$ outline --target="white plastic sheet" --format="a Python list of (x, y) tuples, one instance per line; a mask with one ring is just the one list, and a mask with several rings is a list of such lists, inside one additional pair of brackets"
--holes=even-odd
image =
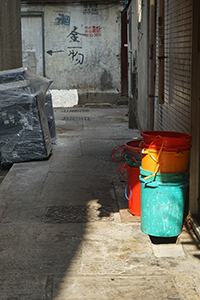
[(51, 83), (51, 81), (43, 77), (38, 76), (23, 68), (10, 70), (0, 72), (0, 144), (1, 164), (7, 164), (35, 160), (45, 159), (50, 155), (52, 148), (51, 138), (49, 130), (45, 108), (45, 101), (46, 93)]

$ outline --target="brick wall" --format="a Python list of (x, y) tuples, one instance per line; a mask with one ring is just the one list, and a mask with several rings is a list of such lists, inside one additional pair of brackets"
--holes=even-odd
[(11, 69), (18, 68), (22, 66), (22, 60), (21, 39), (21, 25), (20, 21), (21, 15), (21, 5), (20, 0), (0, 0), (0, 70), (6, 70)]
[[(191, 50), (192, 28), (192, 0), (166, 0), (165, 3), (165, 66), (164, 78), (165, 82), (164, 95), (165, 100), (163, 104), (158, 104), (158, 101), (156, 97), (155, 130), (179, 131), (183, 132), (190, 133), (190, 105), (191, 83)], [(156, 95), (158, 95), (158, 70), (156, 73)], [(156, 61), (156, 66), (158, 66), (158, 61)]]

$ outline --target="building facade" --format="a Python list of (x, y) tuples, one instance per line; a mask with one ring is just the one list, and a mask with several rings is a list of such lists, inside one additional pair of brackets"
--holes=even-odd
[(21, 7), (20, 0), (2, 0), (0, 3), (0, 60), (0, 70), (6, 70), (11, 69), (18, 68), (22, 66), (21, 39), (21, 21), (20, 23), (21, 15), (20, 11)]
[(129, 37), (129, 49), (131, 70), (129, 67), (129, 97), (130, 115), (131, 119), (134, 115), (137, 122), (136, 126), (141, 130), (152, 130), (175, 131), (192, 134), (192, 146), (190, 154), (190, 181), (189, 204), (189, 213), (200, 216), (199, 192), (200, 182), (200, 145), (199, 118), (200, 110), (199, 106), (200, 92), (199, 88), (200, 76), (200, 4), (198, 0), (166, 0), (151, 0), (147, 1), (137, 0), (131, 0), (127, 8), (129, 18), (127, 28), (131, 33)]
[(123, 6), (120, 1), (102, 3), (98, 4), (95, 2), (84, 3), (73, 1), (62, 1), (62, 4), (55, 0), (51, 3), (33, 4), (29, 1), (22, 1), (22, 39), (23, 61), (24, 65), (29, 65), (35, 73), (46, 76), (53, 80), (52, 89), (77, 89), (79, 96), (79, 104), (87, 102), (106, 102), (115, 103), (121, 98), (121, 44), (119, 43), (121, 35), (121, 13)]

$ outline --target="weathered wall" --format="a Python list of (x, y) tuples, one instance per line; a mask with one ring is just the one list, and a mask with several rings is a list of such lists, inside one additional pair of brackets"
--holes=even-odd
[[(192, 37), (192, 0), (169, 0), (165, 2), (165, 62), (164, 66), (165, 70), (164, 75), (164, 104), (159, 104), (156, 100), (156, 117), (155, 130), (165, 130), (178, 131), (190, 133), (190, 107), (191, 85), (191, 59), (192, 43), (191, 45)], [(159, 74), (157, 72), (156, 89), (156, 95), (158, 95), (158, 78)]]
[(77, 5), (69, 4), (67, 5), (58, 5), (22, 6), (22, 11), (39, 11), (44, 12), (44, 31), (45, 47), (44, 51), (45, 67), (46, 76), (53, 80), (51, 88), (60, 89), (78, 89), (80, 100), (84, 101), (105, 102), (105, 93), (107, 98), (107, 102), (118, 99), (120, 94), (120, 13), (122, 9), (121, 5)]
[[(200, 62), (198, 45), (199, 43), (199, 30), (198, 32), (199, 23), (200, 9), (199, 0), (194, 1), (190, 0), (169, 0), (165, 2), (165, 39), (164, 90), (164, 104), (159, 104), (156, 100), (156, 115), (155, 130), (179, 131), (192, 134), (192, 147), (190, 153), (190, 168), (189, 201), (189, 205), (186, 202), (186, 208), (189, 207), (188, 213), (196, 214), (200, 215), (199, 194), (199, 172), (200, 168), (199, 163), (200, 160), (199, 147), (200, 136), (199, 131), (199, 76), (200, 72), (199, 63)], [(156, 93), (158, 96), (158, 73), (157, 71), (156, 82)]]
[(142, 17), (140, 25), (138, 27), (137, 11), (138, 13), (137, 1), (134, 0), (129, 8), (128, 17), (129, 15), (129, 20), (128, 24), (129, 30), (129, 88), (130, 99), (129, 102), (131, 105), (131, 107), (134, 111), (130, 114), (130, 118), (134, 118), (134, 121), (130, 119), (129, 123), (137, 123), (137, 127), (141, 130), (146, 130), (148, 126), (148, 10), (149, 12), (148, 2), (145, 2), (142, 8)]
[(22, 66), (21, 40), (21, 29), (20, 20), (21, 16), (20, 9), (20, 0), (1, 0), (0, 3), (0, 70), (6, 70), (11, 69), (18, 68)]
[(148, 5), (148, 1), (146, 1), (142, 7), (142, 17), (140, 27), (137, 32), (138, 52), (138, 128), (142, 130), (147, 130), (148, 128), (148, 109), (149, 105), (148, 92), (148, 68), (149, 64), (148, 57), (149, 52), (148, 49), (148, 12), (149, 10)]

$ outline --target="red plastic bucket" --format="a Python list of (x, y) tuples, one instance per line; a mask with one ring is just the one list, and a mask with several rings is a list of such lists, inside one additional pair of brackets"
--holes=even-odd
[[(133, 158), (134, 162), (136, 160), (137, 163), (141, 161), (142, 158), (140, 144), (142, 141), (142, 139), (138, 139), (136, 140), (132, 140), (128, 142), (121, 146), (112, 153), (112, 157), (115, 163), (116, 163), (117, 169), (123, 176), (125, 178), (124, 174), (123, 165), (123, 154), (126, 154), (128, 158)], [(117, 161), (116, 162), (114, 155), (121, 149), (122, 149), (121, 154), (121, 172), (120, 170)]]
[(128, 200), (129, 211), (132, 215), (141, 216), (141, 183), (139, 179), (140, 171), (139, 167), (132, 167), (126, 164), (125, 163), (124, 167), (127, 171), (127, 187), (125, 191), (125, 195)]
[(127, 156), (127, 157), (131, 158), (134, 157), (137, 161), (141, 161), (142, 158), (141, 153), (140, 143), (142, 142), (142, 139), (136, 139), (138, 140), (133, 140), (125, 143), (124, 148), (124, 152)]
[(187, 147), (192, 139), (191, 135), (189, 134), (179, 132), (165, 131), (145, 131), (141, 132), (141, 135), (145, 144), (149, 144), (154, 143), (154, 145), (159, 146), (159, 147), (163, 145), (163, 147), (172, 148)]
[(132, 140), (128, 142), (125, 143), (124, 148), (125, 151), (133, 153), (140, 153), (140, 144), (142, 141), (142, 139), (138, 139), (136, 140)]

